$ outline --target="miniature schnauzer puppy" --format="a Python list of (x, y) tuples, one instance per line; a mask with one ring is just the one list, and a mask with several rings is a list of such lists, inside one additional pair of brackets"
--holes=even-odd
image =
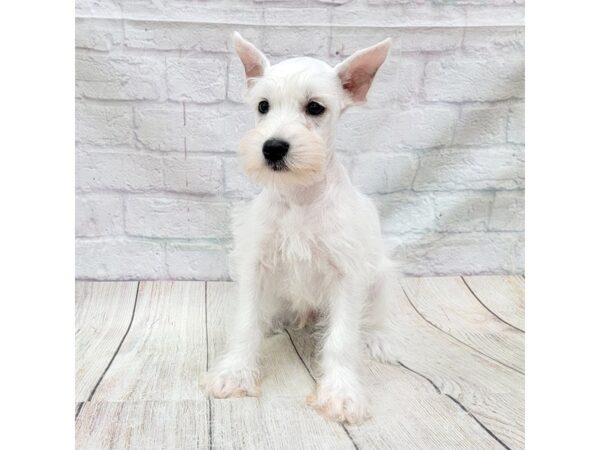
[(264, 334), (278, 324), (304, 323), (317, 316), (324, 332), (320, 348), (320, 377), (315, 391), (308, 403), (323, 415), (340, 422), (359, 423), (368, 418), (368, 403), (361, 381), (360, 368), (365, 353), (381, 361), (392, 361), (391, 322), (394, 284), (393, 266), (384, 253), (378, 214), (372, 202), (353, 187), (346, 171), (333, 152), (335, 126), (342, 112), (349, 106), (363, 104), (377, 71), (386, 58), (391, 44), (390, 38), (357, 52), (334, 67), (316, 59), (306, 57), (294, 58), (272, 65), (261, 51), (235, 32), (232, 40), (245, 70), (248, 102), (256, 112), (256, 126), (242, 138), (239, 153), (244, 172), (264, 188), (253, 201), (234, 214), (233, 278), (239, 282), (239, 301), (227, 348), (205, 380), (206, 393), (218, 398), (258, 395), (260, 345)]

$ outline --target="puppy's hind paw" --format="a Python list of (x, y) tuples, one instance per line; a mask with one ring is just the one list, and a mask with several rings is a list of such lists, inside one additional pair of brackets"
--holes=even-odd
[(260, 396), (260, 389), (257, 384), (256, 375), (253, 371), (247, 370), (241, 371), (224, 372), (212, 373), (208, 373), (203, 382), (203, 389), (206, 395), (221, 399), (232, 397), (246, 397), (244, 396), (256, 397)]

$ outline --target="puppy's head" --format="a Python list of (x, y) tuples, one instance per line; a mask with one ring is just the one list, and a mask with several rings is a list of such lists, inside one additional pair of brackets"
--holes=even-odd
[(248, 175), (264, 186), (281, 184), (307, 186), (321, 179), (332, 150), (335, 126), (342, 111), (348, 106), (364, 103), (375, 74), (385, 59), (390, 48), (391, 40), (387, 39), (371, 47), (357, 52), (335, 67), (314, 58), (292, 58), (271, 66), (264, 54), (235, 32), (233, 38), (235, 49), (244, 67), (246, 79), (246, 99), (256, 112), (256, 126), (243, 137), (239, 151), (244, 169)]

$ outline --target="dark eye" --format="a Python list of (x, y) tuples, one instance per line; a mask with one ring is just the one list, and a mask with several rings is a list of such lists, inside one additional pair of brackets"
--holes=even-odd
[(306, 109), (307, 114), (314, 116), (318, 116), (324, 113), (325, 109), (325, 107), (318, 103), (314, 101), (312, 101), (307, 104)]
[(264, 100), (262, 101), (260, 101), (258, 105), (258, 109), (259, 113), (264, 114), (266, 114), (269, 110), (269, 105), (268, 101)]

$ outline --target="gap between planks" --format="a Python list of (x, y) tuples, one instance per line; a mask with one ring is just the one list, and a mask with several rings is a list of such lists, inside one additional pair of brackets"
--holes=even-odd
[[(472, 418), (484, 429), (494, 437), (504, 447), (508, 448), (504, 442), (496, 437), (476, 416), (470, 409), (457, 400), (454, 396), (442, 391), (445, 386), (438, 387), (438, 385), (426, 375), (421, 372), (409, 367), (403, 363), (399, 362), (399, 366), (405, 371), (419, 376), (426, 380), (435, 389), (436, 393), (445, 393), (442, 397), (447, 397), (454, 402)], [(203, 285), (204, 294), (203, 305), (205, 334), (204, 334), (206, 357), (204, 364), (204, 369), (208, 370), (210, 362), (210, 352), (209, 347), (214, 344), (214, 340), (210, 339), (209, 329), (214, 323), (209, 318), (209, 312), (212, 304), (208, 297), (212, 282), (206, 283), (205, 281)], [(94, 395), (112, 365), (129, 333), (135, 317), (135, 308), (137, 305), (140, 285), (138, 282), (134, 304), (127, 329), (123, 335), (113, 355), (94, 388), (87, 401), (93, 400)], [(287, 338), (299, 360), (310, 377), (312, 382), (312, 388), (314, 386), (315, 379), (308, 366), (297, 347), (292, 336), (288, 331)], [(208, 423), (209, 447), (213, 447), (213, 428), (214, 424), (213, 411), (213, 402), (209, 399), (208, 406)], [(345, 429), (346, 436), (352, 439), (352, 447), (359, 448), (352, 438), (351, 432)], [(77, 413), (81, 413), (82, 403), (77, 407)], [(238, 399), (234, 402), (243, 402), (245, 399)], [(275, 361), (280, 363), (281, 354)], [(215, 402), (218, 404), (227, 400)], [(231, 285), (228, 283), (221, 283), (225, 285)], [(311, 414), (315, 413), (311, 410), (309, 410)], [(283, 345), (280, 342), (276, 345)]]

